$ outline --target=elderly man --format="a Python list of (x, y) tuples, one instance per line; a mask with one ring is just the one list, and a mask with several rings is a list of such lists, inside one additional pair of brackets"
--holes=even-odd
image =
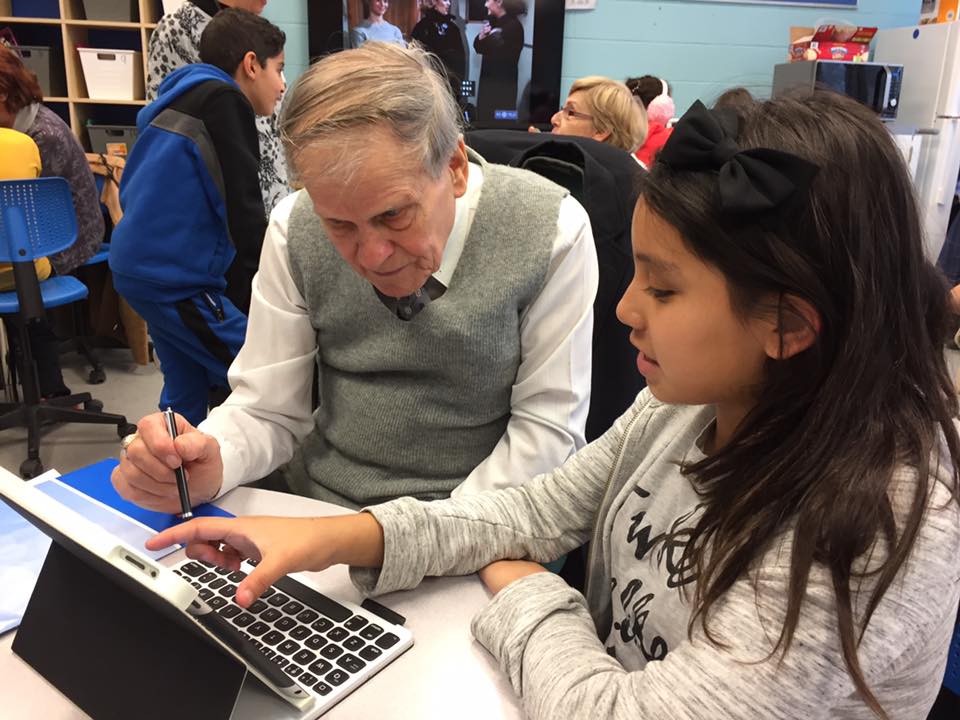
[[(209, 500), (239, 484), (261, 478), (289, 459), (285, 480), (294, 492), (353, 507), (406, 495), (427, 499), (514, 485), (557, 466), (582, 445), (589, 398), (592, 305), (597, 285), (596, 256), (588, 218), (582, 207), (560, 187), (524, 171), (489, 164), (464, 148), (457, 108), (444, 81), (423, 51), (374, 42), (322, 59), (300, 77), (282, 121), (285, 150), (305, 189), (278, 204), (266, 233), (259, 273), (254, 280), (247, 339), (230, 371), (232, 394), (197, 430), (178, 417), (179, 438), (172, 442), (158, 413), (143, 419), (112, 479), (120, 494), (145, 507), (171, 512), (179, 508), (173, 468), (185, 463), (193, 503)], [(312, 412), (314, 366), (319, 376), (319, 409)]]

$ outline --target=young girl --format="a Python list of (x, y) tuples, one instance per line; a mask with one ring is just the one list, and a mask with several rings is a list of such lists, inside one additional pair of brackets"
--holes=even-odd
[[(151, 549), (186, 541), (188, 555), (235, 569), (243, 556), (262, 560), (237, 591), (237, 602), (247, 607), (280, 574), (349, 562), (356, 585), (373, 594), (413, 587), (425, 576), (479, 572), (495, 599), (473, 622), (473, 632), (501, 664), (532, 718), (923, 718), (939, 689), (960, 595), (960, 512), (957, 499), (957, 404), (940, 348), (946, 314), (946, 287), (922, 254), (919, 223), (909, 179), (892, 140), (869, 110), (841, 96), (820, 94), (738, 107), (739, 116), (694, 104), (661, 152), (637, 205), (633, 229), (636, 275), (619, 306), (649, 386), (610, 431), (558, 469), (519, 488), (430, 503), (401, 499), (352, 516), (313, 520), (260, 518), (193, 521), (166, 531), (147, 543)], [(591, 539), (588, 585), (583, 596), (538, 564), (555, 559)]]

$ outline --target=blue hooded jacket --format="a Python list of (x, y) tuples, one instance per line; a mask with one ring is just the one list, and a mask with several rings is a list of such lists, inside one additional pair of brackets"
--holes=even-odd
[[(236, 254), (228, 220), (228, 202), (223, 167), (217, 154), (216, 143), (202, 118), (204, 112), (183, 112), (185, 96), (203, 83), (222, 98), (225, 90), (230, 97), (232, 113), (223, 113), (219, 107), (216, 114), (234, 116), (230, 123), (247, 122), (255, 145), (254, 113), (232, 78), (216, 66), (196, 63), (176, 70), (161, 83), (157, 100), (139, 112), (137, 119), (138, 139), (129, 158), (121, 183), (120, 198), (124, 216), (113, 232), (109, 261), (117, 291), (125, 297), (156, 302), (177, 302), (203, 291), (223, 292), (227, 284), (226, 274)], [(193, 110), (202, 110), (211, 91), (198, 92), (201, 97)], [(263, 227), (259, 229), (260, 243), (265, 225), (261, 201), (259, 212)], [(254, 165), (251, 181), (256, 189), (258, 181)]]

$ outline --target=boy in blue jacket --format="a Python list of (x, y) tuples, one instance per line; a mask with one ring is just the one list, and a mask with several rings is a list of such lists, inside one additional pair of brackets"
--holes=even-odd
[(159, 406), (169, 406), (196, 425), (207, 415), (208, 397), (228, 388), (227, 371), (244, 340), (253, 277), (257, 270), (267, 220), (258, 181), (259, 145), (254, 116), (271, 114), (283, 92), (284, 33), (268, 21), (247, 11), (228, 9), (218, 13), (203, 32), (200, 48), (201, 63), (184, 67), (170, 74), (160, 86), (158, 99), (138, 113), (138, 140), (127, 163), (121, 186), (122, 219), (112, 235), (110, 263), (116, 289), (146, 320), (165, 378)]

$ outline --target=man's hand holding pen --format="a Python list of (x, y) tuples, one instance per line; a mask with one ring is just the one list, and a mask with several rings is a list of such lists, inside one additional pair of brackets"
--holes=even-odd
[(114, 487), (122, 497), (143, 507), (160, 512), (179, 514), (183, 512), (176, 480), (176, 469), (182, 466), (186, 474), (191, 502), (195, 505), (213, 500), (222, 485), (223, 469), (219, 445), (216, 439), (197, 430), (180, 415), (175, 415), (177, 438), (171, 436), (163, 413), (158, 412), (141, 419), (137, 433), (122, 454), (120, 464), (113, 472), (111, 478)]

